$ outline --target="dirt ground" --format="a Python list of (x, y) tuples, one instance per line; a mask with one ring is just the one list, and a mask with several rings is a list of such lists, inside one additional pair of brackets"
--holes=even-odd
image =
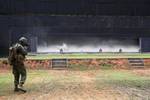
[[(33, 71), (29, 72), (28, 78), (25, 87), (26, 88), (28, 92), (23, 94), (24, 93), (14, 93), (12, 89), (14, 88), (12, 86), (6, 90), (4, 94), (0, 96), (0, 100), (150, 100), (150, 88), (145, 87), (147, 88), (130, 87), (126, 86), (108, 85), (105, 86), (105, 83), (102, 82), (100, 83), (96, 81), (103, 80), (103, 77), (107, 76), (108, 71), (97, 70), (87, 71), (81, 71), (61, 70), (49, 70), (47, 71), (40, 71), (35, 72)], [(132, 73), (133, 75), (137, 75), (141, 77), (146, 77), (147, 80), (150, 87), (150, 80), (149, 81), (150, 74), (150, 70), (135, 70), (125, 71), (119, 70), (119, 72)], [(2, 73), (8, 73), (4, 71), (0, 72)], [(113, 73), (118, 72), (117, 70)], [(103, 87), (96, 86), (99, 85)], [(109, 75), (108, 77), (105, 78), (109, 78)], [(38, 74), (41, 73), (43, 74)]]

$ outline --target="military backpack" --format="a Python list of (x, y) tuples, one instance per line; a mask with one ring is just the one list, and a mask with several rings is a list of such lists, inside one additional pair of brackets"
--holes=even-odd
[(8, 61), (11, 66), (16, 60), (17, 58), (17, 48), (16, 50), (15, 46), (12, 46), (9, 48), (9, 52)]

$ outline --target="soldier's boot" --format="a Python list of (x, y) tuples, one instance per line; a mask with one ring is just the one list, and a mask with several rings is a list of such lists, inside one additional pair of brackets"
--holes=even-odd
[(20, 82), (19, 86), (19, 90), (25, 93), (26, 92), (28, 92), (24, 89), (23, 84), (25, 83)]
[(23, 92), (24, 93), (28, 92), (24, 89), (20, 88), (19, 87), (19, 91)]
[(19, 90), (18, 85), (15, 85), (14, 92), (19, 92)]
[(20, 82), (19, 87), (19, 88), (23, 88), (24, 87), (22, 82)]

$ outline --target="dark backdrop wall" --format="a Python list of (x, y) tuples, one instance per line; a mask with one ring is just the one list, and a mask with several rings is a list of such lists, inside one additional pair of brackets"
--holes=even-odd
[(19, 37), (27, 33), (28, 33), (41, 38), (44, 38), (44, 36), (56, 36), (60, 37), (63, 36), (82, 36), (111, 37), (124, 37), (128, 38), (128, 37), (132, 38), (137, 39), (141, 37), (150, 37), (150, 19), (149, 14), (150, 8), (150, 0), (70, 0), (14, 0), (0, 0), (0, 37), (1, 35), (0, 44), (0, 55), (8, 53), (8, 48), (11, 43), (16, 41)]
[(3, 14), (43, 14), (66, 15), (106, 15), (120, 15), (137, 16), (141, 16), (150, 15), (149, 11), (150, 7), (150, 1), (148, 0), (0, 0), (0, 8), (1, 6), (0, 12)]
[(150, 17), (148, 16), (67, 16), (61, 15), (63, 16), (37, 15), (24, 16), (18, 15), (11, 15), (4, 16), (4, 15), (0, 17), (2, 29), (0, 31), (3, 38), (0, 40), (1, 42), (2, 52), (3, 50), (2, 54), (7, 51), (8, 51), (8, 46), (13, 43), (17, 41), (21, 36), (25, 36), (29, 34), (39, 37), (39, 40), (46, 39), (45, 37), (59, 37), (57, 38), (64, 37), (68, 37), (72, 36), (79, 37), (105, 37), (120, 38), (137, 39), (143, 37), (150, 37), (149, 31)]

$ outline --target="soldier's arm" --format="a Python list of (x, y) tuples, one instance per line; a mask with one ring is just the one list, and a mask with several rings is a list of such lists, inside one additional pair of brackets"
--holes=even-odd
[(22, 46), (19, 46), (18, 48), (18, 52), (22, 54), (23, 55), (27, 55), (27, 49)]

